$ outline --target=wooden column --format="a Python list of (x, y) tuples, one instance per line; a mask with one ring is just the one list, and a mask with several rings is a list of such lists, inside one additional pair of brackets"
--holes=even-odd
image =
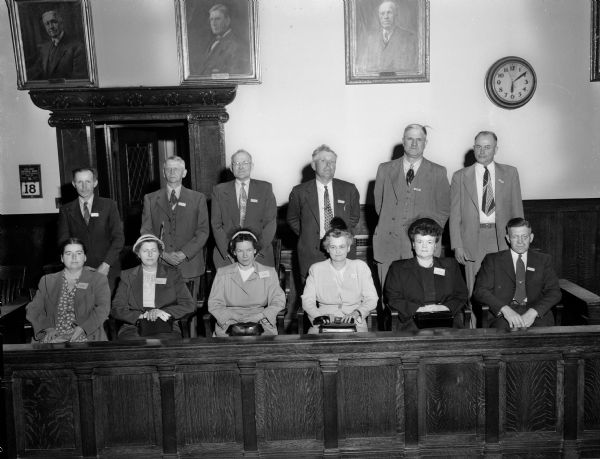
[(162, 435), (163, 457), (166, 458), (171, 457), (178, 458), (177, 447), (177, 433), (176, 416), (175, 393), (175, 366), (171, 365), (165, 366), (158, 366), (160, 384), (162, 423)]
[(499, 414), (500, 395), (499, 388), (500, 383), (499, 372), (499, 367), (500, 357), (484, 357), (485, 377), (485, 449), (486, 457), (501, 457), (500, 451), (499, 438), (500, 419)]
[(338, 399), (337, 388), (338, 360), (336, 357), (329, 359), (323, 359), (319, 361), (320, 366), (323, 377), (323, 403), (324, 425), (324, 440), (325, 456), (331, 455), (336, 457), (339, 453), (338, 446)]
[(564, 359), (564, 382), (563, 386), (564, 414), (563, 432), (564, 444), (564, 457), (579, 457), (577, 446), (578, 426), (578, 384), (579, 362), (578, 356), (574, 354), (567, 354)]
[(258, 451), (256, 427), (256, 393), (255, 386), (256, 362), (252, 361), (239, 361), (238, 366), (240, 371), (241, 383), (243, 430), (245, 457), (258, 457)]
[(82, 457), (97, 457), (97, 450), (95, 430), (95, 414), (93, 390), (93, 370), (90, 368), (77, 368), (75, 371), (77, 377), (79, 404), (79, 410), (81, 438)]
[(418, 360), (402, 360), (404, 375), (404, 393), (405, 415), (405, 444), (407, 449), (415, 449), (418, 447), (419, 437), (418, 433), (419, 423), (418, 386)]

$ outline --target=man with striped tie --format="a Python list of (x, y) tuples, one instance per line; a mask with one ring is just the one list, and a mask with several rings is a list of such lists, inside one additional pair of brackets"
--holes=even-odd
[(252, 157), (246, 150), (238, 150), (231, 157), (231, 167), (235, 180), (219, 184), (214, 187), (211, 205), (211, 224), (215, 241), (215, 247), (213, 253), (213, 260), (216, 268), (230, 264), (234, 261), (228, 251), (228, 244), (233, 234), (241, 228), (245, 228), (253, 232), (259, 239), (260, 251), (256, 256), (256, 261), (267, 266), (274, 266), (274, 255), (272, 245), (276, 230), (277, 206), (271, 183), (251, 178), (253, 163)]
[(489, 131), (481, 131), (476, 135), (473, 149), (476, 163), (454, 173), (451, 185), (451, 199), (450, 228), (451, 244), (458, 262), (464, 265), (467, 285), (470, 295), (472, 294), (476, 275), (486, 254), (508, 249), (505, 237), (505, 230), (508, 220), (517, 217), (523, 217), (523, 209), (518, 171), (515, 167), (497, 163), (493, 160), (498, 149), (496, 133)]
[[(309, 269), (312, 264), (327, 259), (321, 245), (321, 241), (326, 232), (331, 226), (332, 219), (336, 217), (344, 221), (349, 231), (353, 232), (360, 218), (359, 192), (354, 184), (334, 178), (336, 167), (337, 155), (328, 145), (321, 145), (315, 149), (312, 155), (312, 168), (315, 172), (315, 179), (306, 182), (294, 187), (290, 193), (287, 217), (288, 224), (298, 237), (297, 252), (302, 283), (306, 278)], [(355, 247), (352, 247), (349, 257), (354, 259)]]

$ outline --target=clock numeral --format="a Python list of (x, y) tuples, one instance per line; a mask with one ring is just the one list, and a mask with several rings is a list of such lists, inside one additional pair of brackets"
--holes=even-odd
[(510, 70), (515, 70), (516, 66), (515, 65), (511, 65), (510, 68)]
[(498, 78), (504, 78), (504, 73), (499, 73), (498, 76)]
[(520, 91), (518, 94), (518, 97), (522, 97), (522, 93)]
[(527, 91), (527, 87), (525, 87), (522, 89), (525, 93)]
[(504, 67), (503, 71), (508, 73), (509, 71), (508, 67)]
[(498, 86), (499, 84), (499, 87), (502, 83), (501, 80), (497, 80), (496, 82)]
[(526, 79), (524, 83), (527, 84), (529, 84), (529, 80)]
[(516, 97), (513, 95), (511, 95), (510, 98), (513, 99)]

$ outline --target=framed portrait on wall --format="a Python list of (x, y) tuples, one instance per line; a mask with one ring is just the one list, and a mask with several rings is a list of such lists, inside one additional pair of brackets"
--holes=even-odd
[(429, 0), (344, 0), (345, 24), (346, 84), (428, 82), (429, 78)]
[(95, 58), (93, 32), (89, 0), (7, 0), (17, 74), (17, 85), (19, 89), (68, 87), (90, 87), (97, 86), (97, 72)]
[(600, 81), (600, 0), (591, 0), (591, 34), (590, 41), (591, 45), (590, 56), (590, 81)]
[(175, 0), (181, 84), (223, 84), (224, 82), (240, 84), (260, 82), (258, 58), (258, 35), (257, 0)]

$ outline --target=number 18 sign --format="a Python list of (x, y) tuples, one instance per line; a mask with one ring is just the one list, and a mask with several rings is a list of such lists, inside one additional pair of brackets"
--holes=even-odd
[(37, 164), (38, 165), (19, 165), (19, 171), (21, 194), (21, 198), (42, 198), (41, 169), (41, 165)]

